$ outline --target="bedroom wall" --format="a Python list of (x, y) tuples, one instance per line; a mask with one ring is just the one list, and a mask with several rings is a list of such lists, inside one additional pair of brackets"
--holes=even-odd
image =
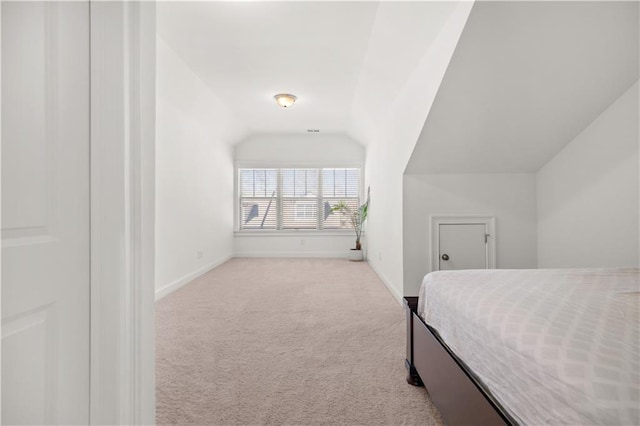
[[(373, 121), (368, 128), (353, 130), (358, 139), (367, 143), (366, 157), (365, 184), (371, 186), (371, 201), (366, 231), (365, 251), (369, 263), (397, 300), (401, 301), (403, 290), (403, 174), (420, 133), (472, 6), (472, 2), (448, 3), (449, 13), (436, 39), (426, 51), (422, 52), (422, 57), (412, 74), (390, 102), (388, 109), (384, 115)], [(395, 22), (391, 21), (386, 25), (380, 25), (379, 28), (394, 28)], [(366, 118), (361, 118), (358, 122), (367, 123)], [(375, 78), (370, 89), (375, 90)], [(366, 112), (366, 105), (361, 108)]]
[(452, 174), (404, 175), (404, 221), (405, 225), (404, 244), (405, 261), (404, 266), (404, 295), (417, 297), (422, 278), (430, 271), (431, 247), (431, 232), (429, 218), (433, 215), (478, 215), (495, 217), (496, 225), (496, 256), (498, 268), (535, 268), (537, 264), (536, 231), (536, 177), (534, 173), (523, 173), (519, 174)]
[(230, 258), (233, 253), (233, 149), (229, 143), (242, 137), (235, 120), (220, 101), (162, 39), (157, 38), (156, 177), (156, 298), (162, 297)]
[(248, 166), (254, 165), (259, 166), (267, 165), (280, 166), (302, 166), (306, 165), (315, 166), (362, 166), (364, 162), (365, 151), (363, 146), (348, 136), (337, 134), (302, 134), (284, 134), (254, 135), (236, 145), (234, 157), (236, 163)]
[(539, 171), (537, 175), (538, 197), (538, 262), (540, 268), (569, 267), (639, 267), (639, 255), (639, 136), (638, 82), (632, 86)]
[[(235, 147), (235, 162), (238, 167), (297, 167), (364, 167), (364, 147), (346, 135), (318, 134), (303, 134), (298, 135), (288, 134), (258, 135), (249, 137)], [(346, 253), (355, 243), (355, 236), (352, 230), (318, 234), (314, 231), (281, 231), (276, 234), (267, 235), (254, 232), (236, 232), (234, 238), (234, 255), (238, 257), (346, 257)], [(234, 202), (235, 229), (237, 229), (237, 206)]]

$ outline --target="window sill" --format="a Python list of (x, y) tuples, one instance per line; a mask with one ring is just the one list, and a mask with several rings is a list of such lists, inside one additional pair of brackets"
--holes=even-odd
[(347, 236), (351, 237), (355, 237), (355, 234), (353, 230), (285, 230), (287, 231), (279, 230), (265, 230), (261, 231), (247, 230), (241, 231), (234, 231), (234, 237), (298, 237), (302, 236), (307, 237), (324, 237), (339, 236), (343, 237)]

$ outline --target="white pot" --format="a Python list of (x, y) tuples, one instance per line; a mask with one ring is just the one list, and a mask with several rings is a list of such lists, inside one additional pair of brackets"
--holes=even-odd
[(347, 254), (347, 259), (350, 261), (363, 261), (364, 257), (363, 254), (363, 250), (350, 249), (348, 253)]

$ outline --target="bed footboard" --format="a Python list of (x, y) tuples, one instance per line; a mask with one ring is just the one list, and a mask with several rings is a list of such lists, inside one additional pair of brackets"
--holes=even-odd
[(431, 330), (417, 314), (418, 297), (404, 297), (404, 304), (407, 317), (407, 352), (405, 364), (408, 371), (407, 382), (413, 385), (425, 385), (432, 400), (448, 425), (513, 425), (517, 424), (483, 386), (462, 361), (458, 359), (440, 339), (436, 332)]

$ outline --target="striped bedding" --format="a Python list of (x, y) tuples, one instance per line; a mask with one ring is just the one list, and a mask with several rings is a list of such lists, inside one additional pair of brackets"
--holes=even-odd
[(454, 353), (465, 362), (516, 421), (525, 425), (552, 424), (640, 425), (640, 341), (639, 315), (640, 269), (541, 269), (537, 270), (477, 270), (432, 272), (424, 278), (420, 292), (418, 312), (425, 322), (435, 329)]

